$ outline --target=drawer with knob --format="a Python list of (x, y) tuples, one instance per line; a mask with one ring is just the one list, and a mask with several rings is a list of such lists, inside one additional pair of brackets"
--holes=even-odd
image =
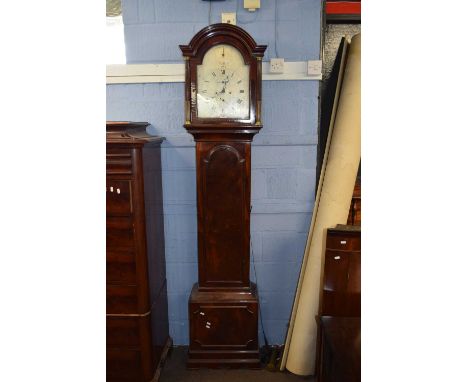
[(132, 189), (130, 180), (123, 180), (107, 179), (106, 184), (106, 212), (108, 216), (126, 216), (131, 215), (133, 211), (132, 200), (132, 194), (131, 196)]
[(359, 251), (361, 248), (361, 242), (360, 237), (353, 235), (331, 235), (329, 234), (327, 238), (326, 245), (326, 249), (341, 250), (352, 251), (354, 250)]

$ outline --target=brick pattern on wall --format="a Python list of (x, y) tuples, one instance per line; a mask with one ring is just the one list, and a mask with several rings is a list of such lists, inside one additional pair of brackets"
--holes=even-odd
[[(264, 128), (254, 138), (252, 149), (252, 203), (251, 232), (252, 250), (251, 279), (258, 284), (264, 327), (269, 343), (283, 344), (302, 259), (314, 201), (317, 135), (318, 81), (263, 81), (263, 108)], [(170, 331), (175, 344), (188, 344), (188, 299), (192, 285), (197, 279), (197, 238), (195, 152), (193, 138), (183, 129), (183, 83), (152, 83), (152, 84), (107, 85), (107, 120), (149, 121), (153, 132), (166, 137), (162, 150), (164, 213)], [(123, 0), (127, 55), (131, 62), (154, 62), (181, 61), (178, 45), (188, 43), (192, 35), (208, 23), (208, 2), (193, 0)], [(279, 0), (280, 27), (286, 30), (278, 40), (278, 52), (288, 60), (318, 59), (319, 55), (320, 0)], [(263, 1), (261, 10), (256, 15), (245, 12), (238, 14), (238, 25), (245, 28), (260, 44), (270, 44), (268, 51), (274, 52), (274, 1)], [(212, 2), (212, 21), (219, 19), (221, 11), (236, 11), (236, 1)], [(256, 20), (255, 23), (242, 25), (239, 20)]]
[[(210, 2), (198, 0), (122, 0), (123, 18), (125, 26), (125, 36), (127, 63), (175, 62), (182, 61), (178, 44), (187, 44), (193, 35), (209, 23), (209, 10)], [(286, 60), (295, 61), (318, 59), (320, 46), (320, 0), (278, 0), (277, 45), (278, 55)], [(243, 0), (227, 0), (211, 3), (211, 24), (221, 22), (221, 12), (237, 12), (237, 24), (249, 32), (255, 39), (258, 44), (265, 44), (269, 46), (265, 54), (265, 60), (276, 57), (274, 48), (275, 38), (275, 0), (261, 1), (261, 9), (253, 13), (243, 10)]]

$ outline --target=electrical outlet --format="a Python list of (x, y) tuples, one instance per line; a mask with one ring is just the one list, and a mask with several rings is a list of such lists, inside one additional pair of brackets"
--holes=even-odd
[(311, 60), (307, 61), (307, 74), (310, 75), (321, 75), (322, 73), (322, 61), (320, 60)]
[(270, 73), (283, 73), (284, 71), (284, 58), (272, 58), (270, 61)]
[(236, 25), (236, 13), (222, 13), (222, 23), (233, 24), (231, 25)]

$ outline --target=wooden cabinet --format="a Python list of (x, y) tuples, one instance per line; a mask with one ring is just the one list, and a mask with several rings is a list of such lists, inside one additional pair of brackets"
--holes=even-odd
[(360, 316), (361, 303), (360, 286), (360, 273), (361, 253), (360, 226), (339, 226), (333, 229), (328, 229), (327, 235), (322, 294), (320, 311), (320, 315), (325, 316), (352, 316), (356, 317)]
[(337, 227), (327, 230), (327, 234), (324, 267), (319, 316), (317, 317), (318, 333), (316, 365), (318, 382), (343, 382), (360, 381), (360, 338), (361, 294), (361, 237), (360, 226), (350, 226), (338, 225)]
[(146, 135), (147, 123), (107, 122), (106, 127), (107, 138), (106, 163), (106, 308), (107, 381), (150, 381), (157, 372), (158, 367), (170, 344), (168, 322), (165, 265), (160, 146), (163, 138)]

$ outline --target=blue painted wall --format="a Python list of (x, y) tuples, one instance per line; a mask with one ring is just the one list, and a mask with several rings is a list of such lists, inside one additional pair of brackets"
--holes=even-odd
[[(251, 279), (258, 284), (264, 328), (270, 343), (283, 344), (309, 226), (314, 199), (317, 135), (318, 81), (263, 81), (263, 106), (264, 128), (254, 139), (252, 149), (252, 201), (251, 232), (252, 248)], [(183, 128), (183, 83), (154, 83), (149, 84), (107, 85), (107, 120), (149, 121), (155, 133), (166, 137), (162, 152), (165, 229), (170, 329), (175, 344), (188, 344), (188, 325), (187, 302), (192, 285), (197, 279), (196, 194), (194, 139)], [(187, 44), (195, 33), (208, 24), (209, 2), (197, 0), (123, 0), (127, 63), (140, 63), (182, 62), (178, 44)], [(278, 55), (291, 62), (319, 58), (320, 40), (320, 0), (278, 0), (277, 47)], [(275, 0), (262, 0), (262, 8), (254, 14), (243, 10), (243, 1), (212, 2), (211, 23), (220, 22), (221, 12), (237, 12), (237, 24), (247, 30), (259, 44), (267, 44), (266, 60), (275, 56)]]

